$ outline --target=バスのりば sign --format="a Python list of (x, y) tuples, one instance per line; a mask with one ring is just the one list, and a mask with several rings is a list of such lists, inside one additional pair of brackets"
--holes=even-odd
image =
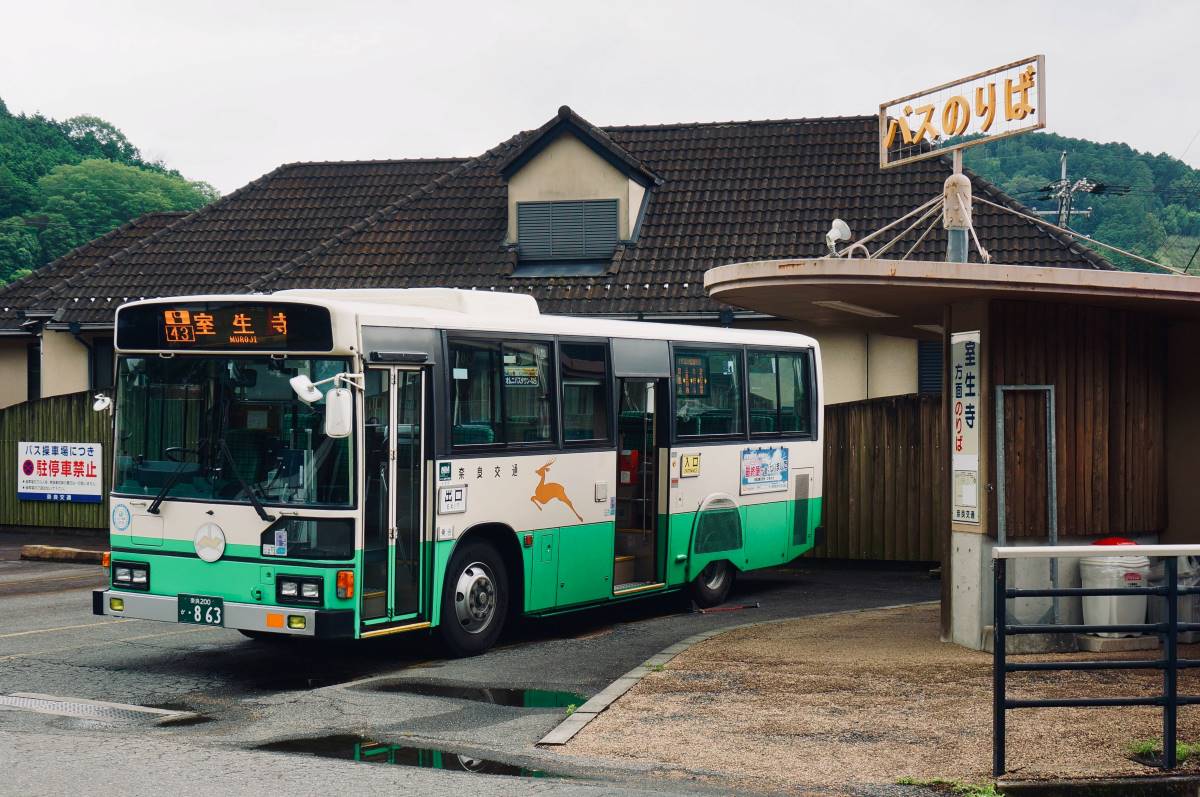
[(102, 445), (97, 443), (69, 443), (19, 442), (17, 454), (17, 496), (20, 500), (98, 503), (102, 501)]

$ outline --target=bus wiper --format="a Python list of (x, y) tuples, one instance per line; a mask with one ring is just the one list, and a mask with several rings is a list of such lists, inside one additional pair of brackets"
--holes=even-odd
[(146, 511), (151, 514), (158, 514), (160, 510), (160, 506), (166, 496), (174, 485), (178, 482), (186, 467), (190, 464), (186, 460), (182, 460), (179, 467), (171, 473), (166, 481)]
[(225, 438), (222, 436), (218, 442), (220, 450), (230, 466), (231, 471), (246, 494), (259, 517), (265, 522), (273, 522), (276, 518), (268, 514), (256, 494), (237, 470), (236, 463), (232, 454), (227, 445)]

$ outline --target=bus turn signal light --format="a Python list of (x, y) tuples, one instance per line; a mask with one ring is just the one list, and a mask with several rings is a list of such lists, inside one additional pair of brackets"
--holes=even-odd
[(354, 597), (354, 588), (355, 584), (354, 573), (352, 570), (342, 570), (337, 572), (336, 581), (336, 594), (339, 599), (349, 599)]
[(111, 552), (107, 551), (102, 553), (101, 560), (101, 567), (106, 569), (110, 567), (111, 559)]

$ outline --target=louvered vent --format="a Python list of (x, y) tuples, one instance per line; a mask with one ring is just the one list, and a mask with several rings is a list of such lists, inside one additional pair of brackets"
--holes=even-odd
[(608, 259), (613, 255), (618, 239), (618, 200), (599, 200), (548, 202), (522, 202), (517, 204), (519, 256), (524, 260)]
[(794, 515), (793, 545), (802, 545), (807, 542), (808, 530), (808, 501), (810, 497), (810, 475), (806, 473), (797, 474), (793, 471), (796, 491), (795, 499), (796, 501)]

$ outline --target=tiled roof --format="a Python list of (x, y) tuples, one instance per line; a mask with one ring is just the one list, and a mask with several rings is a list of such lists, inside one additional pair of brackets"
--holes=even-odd
[(558, 114), (536, 130), (522, 138), (521, 143), (505, 156), (498, 166), (500, 173), (507, 179), (540, 151), (541, 147), (566, 132), (570, 132), (582, 140), (623, 172), (634, 177), (642, 184), (660, 183), (660, 178), (642, 162), (616, 143), (606, 132), (583, 119), (568, 106), (559, 107)]
[[(661, 177), (662, 184), (653, 188), (637, 242), (619, 247), (608, 273), (598, 277), (512, 278), (512, 253), (506, 249), (506, 189), (499, 170), (512, 153), (503, 147), (482, 156), (473, 168), (447, 181), (435, 191), (397, 207), (393, 213), (334, 245), (306, 256), (254, 288), (265, 291), (312, 285), (328, 287), (411, 287), (432, 285), (532, 293), (545, 313), (712, 313), (723, 307), (703, 295), (703, 273), (714, 266), (749, 260), (825, 255), (824, 237), (833, 218), (842, 217), (859, 236), (875, 230), (941, 193), (950, 166), (938, 158), (887, 172), (877, 168), (876, 117), (848, 118), (607, 128), (606, 135)], [(978, 204), (973, 221), (981, 241), (996, 262), (1084, 268), (1112, 268), (1102, 258), (1032, 223)], [(947, 236), (939, 224), (911, 256), (936, 260), (944, 257)], [(975, 192), (994, 201), (1020, 207), (996, 188), (972, 174)], [(898, 254), (914, 241), (922, 228), (913, 233)]]
[[(835, 216), (844, 219), (858, 237), (873, 231), (939, 194), (950, 167), (947, 160), (933, 159), (885, 172), (877, 167), (876, 117), (835, 118), (621, 127), (593, 131), (637, 166), (656, 176), (637, 241), (620, 244), (605, 275), (587, 277), (513, 278), (514, 251), (504, 243), (507, 229), (506, 185), (501, 170), (516, 159), (540, 131), (519, 134), (474, 159), (458, 160), (322, 163), (286, 165), (112, 258), (75, 275), (35, 298), (35, 307), (68, 307), (64, 320), (107, 321), (121, 296), (278, 290), (293, 287), (397, 287), (442, 286), (532, 293), (545, 312), (624, 314), (712, 313), (723, 307), (703, 295), (703, 274), (709, 268), (737, 261), (825, 255), (824, 236)], [(975, 205), (975, 228), (995, 262), (1083, 268), (1113, 268), (1106, 260), (1049, 230), (982, 205)], [(939, 225), (910, 256), (940, 260), (945, 249), (945, 234)], [(1018, 208), (1018, 204), (973, 174), (976, 194)]]
[(158, 212), (146, 214), (88, 243), (74, 249), (55, 260), (35, 270), (32, 274), (0, 288), (0, 330), (19, 329), (23, 320), (17, 312), (30, 307), (33, 297), (50, 289), (64, 280), (126, 249), (135, 243), (187, 216), (187, 212)]
[(206, 292), (240, 292), (248, 282), (275, 267), (286, 263), (400, 198), (413, 192), (463, 163), (463, 159), (414, 160), (286, 164), (173, 225), (169, 233), (149, 237), (110, 261), (102, 261), (78, 272), (32, 299), (35, 308), (66, 306), (64, 321), (109, 321), (123, 297)]

